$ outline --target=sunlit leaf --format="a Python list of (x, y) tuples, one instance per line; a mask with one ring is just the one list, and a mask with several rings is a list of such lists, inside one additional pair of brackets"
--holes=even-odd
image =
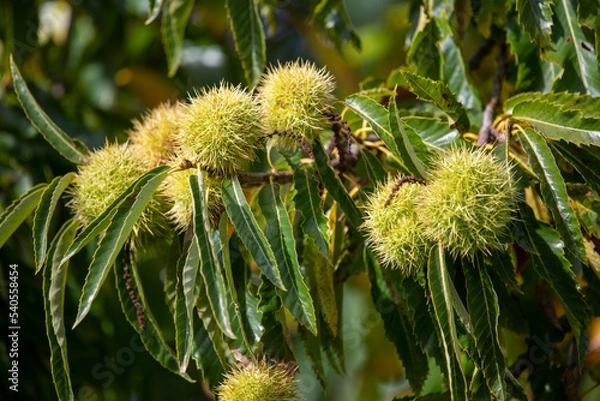
[(24, 195), (13, 201), (11, 205), (0, 215), (0, 246), (1, 248), (14, 232), (33, 211), (38, 205), (40, 201), (47, 184), (38, 184), (27, 191)]
[(168, 63), (168, 68), (169, 76), (174, 76), (178, 69), (181, 61), (182, 51), (182, 45), (186, 26), (191, 12), (196, 0), (165, 0), (162, 13), (162, 23), (161, 25), (162, 39)]
[(549, 0), (517, 0), (516, 7), (518, 13), (520, 25), (530, 38), (543, 48), (551, 48), (552, 20), (552, 10), (551, 6), (552, 2)]

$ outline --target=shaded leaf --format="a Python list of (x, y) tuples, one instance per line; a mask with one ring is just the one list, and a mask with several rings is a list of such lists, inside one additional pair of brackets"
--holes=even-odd
[(578, 110), (562, 110), (559, 106), (544, 102), (534, 101), (520, 103), (514, 107), (512, 117), (516, 120), (522, 121), (530, 124), (545, 137), (552, 140), (563, 140), (577, 144), (600, 145), (600, 119), (585, 118)]
[(490, 390), (498, 400), (509, 399), (509, 393), (504, 380), (505, 364), (504, 356), (500, 347), (498, 333), (498, 324), (499, 310), (498, 299), (485, 266), (480, 258), (476, 258), (474, 263), (463, 263), (463, 271), (465, 276), (467, 289), (467, 302), (473, 327), (473, 334), (481, 362), (485, 380)]
[(418, 135), (411, 127), (406, 125), (398, 116), (395, 95), (390, 100), (388, 108), (389, 116), (389, 122), (390, 130), (395, 142), (397, 149), (402, 161), (407, 168), (415, 177), (424, 179), (428, 174), (421, 159), (428, 160), (431, 156), (422, 140)]
[(447, 114), (453, 120), (456, 127), (459, 131), (464, 132), (468, 130), (470, 126), (469, 119), (463, 105), (459, 102), (446, 84), (419, 75), (410, 71), (404, 70), (402, 73), (407, 82), (409, 83), (411, 91), (420, 99), (424, 101), (431, 102)]
[(74, 139), (70, 137), (56, 125), (40, 107), (30, 92), (15, 63), (11, 54), (10, 62), (14, 88), (19, 101), (29, 120), (49, 143), (65, 158), (75, 164), (82, 164), (86, 161), (87, 149), (81, 142), (76, 143)]
[(139, 335), (144, 346), (151, 356), (165, 368), (191, 382), (195, 381), (185, 373), (180, 371), (177, 357), (173, 351), (168, 345), (150, 309), (142, 287), (138, 270), (135, 263), (129, 263), (129, 269), (130, 273), (129, 284), (134, 290), (144, 314), (145, 326), (142, 330), (139, 324), (137, 314), (137, 309), (132, 300), (128, 291), (126, 281), (117, 263), (114, 263), (114, 273), (116, 281), (116, 287), (121, 307), (126, 319), (133, 328)]
[(584, 32), (578, 22), (574, 2), (570, 0), (554, 0), (554, 9), (556, 16), (553, 36), (555, 51), (546, 53), (549, 59), (563, 66), (566, 70), (556, 82), (553, 89), (557, 91), (567, 90), (573, 92), (578, 91), (587, 93), (596, 96), (600, 96), (600, 66), (595, 56), (595, 43), (589, 42)]
[(222, 184), (222, 195), (227, 211), (239, 237), (251, 254), (258, 267), (272, 283), (284, 291), (286, 288), (282, 281), (279, 270), (277, 271), (275, 257), (271, 248), (268, 242), (255, 219), (249, 206), (247, 203), (242, 189), (237, 178), (230, 179), (225, 179)]
[(452, 400), (462, 400), (467, 399), (467, 384), (465, 376), (460, 360), (460, 352), (458, 344), (457, 333), (452, 302), (450, 296), (450, 278), (445, 260), (445, 253), (442, 245), (433, 248), (430, 255), (427, 273), (427, 281), (432, 304), (435, 323), (438, 330), (445, 362), (444, 370), (450, 391)]
[(320, 142), (316, 140), (312, 149), (317, 167), (318, 172), (324, 186), (327, 190), (340, 206), (348, 218), (349, 223), (355, 228), (358, 228), (362, 223), (362, 214), (354, 201), (350, 196), (348, 192), (334, 171), (329, 164), (329, 160)]
[(548, 283), (557, 296), (567, 315), (577, 342), (587, 322), (587, 305), (582, 295), (578, 290), (579, 286), (564, 254), (564, 244), (557, 232), (549, 226), (535, 219), (533, 212), (527, 205), (521, 203), (519, 206), (520, 218), (513, 220), (513, 234), (521, 247), (531, 254), (534, 268), (538, 275)]
[(567, 249), (585, 263), (587, 259), (581, 231), (574, 211), (570, 204), (565, 184), (552, 153), (545, 140), (534, 130), (526, 127), (520, 136), (521, 143), (529, 158), (530, 165), (540, 181), (541, 193), (543, 200), (551, 212), (557, 228), (564, 240)]
[(168, 63), (168, 74), (170, 77), (174, 76), (178, 69), (181, 61), (182, 49), (182, 44), (186, 26), (191, 12), (194, 6), (195, 0), (164, 0), (165, 4), (163, 8), (162, 17), (162, 23), (161, 27), (162, 39)]
[(225, 372), (225, 367), (219, 358), (215, 349), (215, 347), (207, 330), (202, 322), (199, 318), (195, 319), (194, 331), (195, 335), (193, 342), (193, 354), (192, 356), (196, 363), (198, 369), (202, 370), (202, 378), (211, 388), (215, 388), (222, 380), (223, 375)]
[(231, 30), (233, 34), (234, 43), (243, 68), (246, 81), (249, 87), (253, 88), (257, 85), (266, 63), (266, 48), (264, 32), (256, 1), (254, 0), (226, 0), (226, 7)]
[(4, 244), (13, 233), (34, 210), (38, 205), (40, 201), (47, 184), (38, 184), (30, 189), (20, 197), (12, 202), (10, 206), (0, 215), (0, 246), (1, 248)]
[[(201, 273), (210, 305), (220, 330), (226, 335), (231, 338), (236, 338), (232, 328), (231, 320), (229, 313), (227, 299), (227, 289), (221, 265), (217, 257), (215, 245), (210, 234), (211, 230), (207, 207), (206, 196), (206, 192), (202, 173), (199, 170), (198, 175), (190, 175), (189, 179), (193, 203), (194, 215), (194, 237), (199, 248), (200, 273)], [(188, 298), (197, 297), (197, 288), (194, 294), (187, 294)], [(195, 286), (195, 282), (190, 284)]]
[(355, 49), (360, 50), (361, 46), (360, 39), (356, 33), (351, 23), (345, 8), (343, 0), (311, 0), (313, 10), (312, 11), (311, 21), (317, 28), (320, 32), (320, 34), (334, 44), (339, 49), (344, 42), (348, 42), (352, 44)]
[(280, 298), (277, 294), (277, 290), (269, 280), (263, 280), (258, 292), (259, 298), (258, 307), (263, 331), (260, 337), (260, 341), (265, 345), (264, 353), (276, 359), (286, 360), (292, 357), (292, 353), (287, 343), (282, 322), (286, 321)]
[[(418, 70), (421, 76), (429, 78), (433, 80), (442, 80), (441, 70), (442, 71), (441, 65), (442, 61), (440, 51), (438, 47), (438, 41), (440, 37), (440, 33), (435, 21), (431, 19), (421, 27), (415, 34), (408, 50), (407, 57), (408, 64), (415, 70)], [(410, 81), (403, 77), (405, 82), (410, 86)]]
[(32, 233), (33, 237), (34, 250), (36, 269), (36, 274), (40, 271), (46, 260), (46, 254), (47, 248), (49, 227), (56, 207), (60, 198), (67, 187), (72, 181), (75, 175), (71, 172), (62, 177), (57, 177), (45, 188), (34, 216)]
[(298, 321), (316, 335), (316, 317), (313, 302), (306, 284), (300, 271), (292, 228), (287, 210), (279, 195), (279, 186), (275, 183), (262, 188), (258, 195), (258, 202), (267, 224), (266, 235), (273, 250), (279, 271), (287, 291), (277, 289), (277, 293), (285, 306)]
[(542, 48), (550, 48), (552, 45), (551, 39), (552, 29), (552, 10), (551, 6), (552, 2), (549, 0), (516, 0), (516, 7), (518, 14), (520, 26), (527, 33), (531, 40), (536, 42)]
[(388, 173), (383, 165), (379, 159), (374, 155), (367, 149), (363, 148), (360, 149), (361, 155), (361, 159), (364, 161), (367, 172), (367, 175), (372, 183), (375, 184), (384, 182), (388, 178)]
[(74, 326), (78, 325), (88, 313), (94, 300), (98, 294), (102, 285), (108, 274), (110, 267), (114, 262), (128, 237), (132, 231), (136, 221), (152, 198), (155, 191), (171, 170), (169, 166), (161, 166), (154, 169), (147, 173), (126, 191), (129, 195), (122, 203), (117, 206), (114, 214), (110, 221), (110, 225), (101, 239), (95, 252), (83, 286), (76, 320)]
[(310, 171), (304, 167), (295, 168), (294, 175), (294, 186), (297, 192), (293, 199), (296, 207), (302, 214), (303, 218), (301, 222), (301, 226), (305, 234), (313, 240), (322, 254), (329, 260), (329, 242), (327, 220), (321, 205), (321, 198), (319, 194), (319, 182), (314, 176), (314, 172)]
[(419, 394), (427, 377), (428, 371), (428, 366), (427, 357), (419, 345), (413, 333), (412, 328), (408, 319), (405, 315), (401, 314), (395, 304), (393, 295), (386, 283), (381, 267), (371, 252), (365, 247), (364, 260), (371, 284), (371, 295), (375, 305), (382, 318), (385, 328), (386, 336), (395, 346), (404, 366), (408, 380), (412, 389), (415, 393)]
[(73, 240), (77, 227), (77, 221), (73, 219), (63, 225), (57, 234), (49, 249), (49, 262), (43, 270), (42, 290), (44, 303), (46, 334), (49, 342), (50, 350), (50, 366), (53, 381), (57, 395), (59, 401), (67, 401), (74, 400), (74, 396), (70, 376), (64, 320), (64, 300), (66, 281), (66, 277), (68, 265), (61, 263), (62, 254)]
[[(407, 116), (401, 119), (418, 134), (426, 144), (438, 148), (447, 148), (453, 146), (461, 145), (464, 141), (460, 133), (456, 129), (449, 126), (448, 122), (440, 120), (439, 118), (433, 117)], [(428, 164), (428, 160), (421, 157), (421, 161)]]
[(550, 144), (552, 148), (556, 150), (579, 172), (586, 182), (596, 193), (600, 194), (600, 158), (592, 152), (590, 146), (583, 146), (579, 147), (573, 144), (557, 142), (554, 142)]

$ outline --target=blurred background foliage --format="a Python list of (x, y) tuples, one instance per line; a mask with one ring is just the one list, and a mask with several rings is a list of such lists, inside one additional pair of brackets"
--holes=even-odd
[[(170, 78), (161, 36), (160, 20), (147, 24), (148, 0), (1, 0), (0, 5), (0, 211), (35, 184), (48, 181), (73, 169), (43, 138), (25, 117), (12, 88), (9, 61), (11, 52), (38, 103), (60, 127), (92, 148), (100, 147), (107, 141), (124, 141), (131, 122), (145, 110), (165, 101), (184, 98), (195, 89), (225, 80), (235, 84), (244, 82), (244, 77), (227, 24), (224, 1), (206, 0), (196, 2), (185, 31), (180, 69)], [(365, 78), (385, 79), (390, 71), (405, 63), (405, 39), (411, 25), (410, 2), (387, 0), (345, 0), (345, 7), (361, 41), (360, 52), (349, 40), (336, 48), (318, 35), (308, 18), (308, 0), (280, 1), (269, 17), (277, 22), (266, 31), (268, 64), (303, 58), (328, 66), (337, 79), (339, 98), (357, 91)], [(200, 384), (191, 384), (165, 370), (145, 352), (140, 352), (138, 338), (121, 313), (112, 279), (107, 281), (89, 317), (74, 330), (67, 330), (73, 387), (77, 400), (208, 400)], [(307, 400), (388, 400), (408, 386), (394, 347), (386, 340), (380, 317), (371, 300), (368, 281), (363, 273), (349, 280), (345, 294), (344, 329), (348, 373), (344, 378), (329, 371), (329, 392), (325, 397), (306, 359), (300, 359), (299, 388)], [(20, 399), (50, 400), (56, 398), (50, 373), (48, 344), (45, 333), (40, 275), (34, 276), (30, 224), (24, 224), (0, 251), (1, 283), (0, 287), (1, 325), (7, 328), (7, 271), (10, 264), (19, 264), (20, 304)], [(68, 323), (73, 321), (86, 266), (93, 248), (73, 259), (65, 309)], [(0, 339), (0, 362), (4, 373), (9, 364), (5, 335)], [(56, 231), (69, 216), (63, 204), (57, 211), (52, 230)], [(158, 305), (154, 314), (164, 322), (172, 321), (163, 303), (162, 315)], [(159, 255), (153, 255), (158, 260), (147, 265), (158, 277), (162, 268)], [(148, 293), (162, 293), (161, 282), (146, 283)], [(301, 340), (293, 341), (298, 355), (303, 355)], [(433, 388), (440, 385), (439, 378), (426, 383)], [(477, 46), (480, 37), (465, 38)], [(3, 373), (0, 391), (7, 392)]]

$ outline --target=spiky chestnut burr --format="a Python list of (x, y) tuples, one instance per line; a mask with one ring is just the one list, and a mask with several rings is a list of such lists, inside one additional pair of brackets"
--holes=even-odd
[[(159, 190), (170, 206), (167, 215), (177, 230), (182, 232), (186, 230), (192, 218), (193, 212), (193, 202), (190, 190), (189, 177), (197, 172), (195, 168), (190, 168), (185, 170), (177, 171), (169, 175), (162, 184)], [(207, 204), (210, 223), (214, 227), (216, 227), (222, 214), (225, 210), (221, 189), (221, 180), (217, 178), (212, 178), (209, 176), (205, 176), (205, 186), (208, 192), (207, 199)]]
[(273, 365), (266, 362), (260, 362), (243, 367), (238, 367), (227, 373), (223, 382), (217, 389), (218, 399), (222, 401), (296, 401), (300, 399), (296, 388), (296, 382), (294, 372), (284, 365), (277, 364)]
[[(87, 164), (80, 166), (74, 184), (70, 190), (72, 198), (69, 205), (76, 217), (82, 221), (84, 225), (88, 225), (96, 218), (134, 182), (148, 171), (146, 164), (136, 156), (128, 144), (107, 143), (104, 147), (94, 152), (89, 156)], [(168, 225), (164, 215), (164, 203), (159, 194), (151, 199), (132, 230), (137, 238), (141, 233), (154, 234), (162, 232)]]
[(262, 123), (262, 116), (255, 100), (248, 92), (239, 87), (235, 87), (222, 82), (220, 86), (205, 90), (191, 97), (189, 104), (184, 107), (179, 116), (177, 136), (178, 148), (178, 156), (196, 163), (204, 170), (213, 175), (231, 175), (237, 170), (243, 169), (247, 163), (255, 159), (256, 151), (259, 146), (259, 141), (265, 134)]
[(180, 102), (172, 104), (170, 103), (164, 103), (145, 113), (140, 120), (134, 120), (132, 129), (128, 131), (132, 150), (143, 161), (151, 168), (166, 164), (174, 156), (176, 139), (175, 138), (178, 117), (183, 106)]
[(510, 165), (497, 159), (494, 155), (480, 148), (469, 149), (465, 148), (454, 148), (442, 152), (435, 162), (431, 172), (432, 176), (431, 184), (425, 188), (422, 207), (419, 214), (425, 235), (432, 241), (442, 243), (452, 255), (471, 258), (479, 251), (487, 252), (501, 246), (499, 238), (505, 231), (513, 210), (516, 192)]
[[(291, 132), (303, 138), (311, 145), (327, 123), (326, 113), (331, 109), (331, 104), (335, 99), (332, 93), (335, 88), (335, 83), (331, 74), (324, 69), (319, 69), (312, 63), (298, 60), (271, 68), (261, 79), (258, 89), (258, 98), (264, 116), (266, 129), (271, 134), (275, 132)], [(274, 136), (275, 145), (279, 148), (290, 151), (296, 151), (300, 145), (296, 139), (286, 135)]]
[(423, 228), (418, 219), (419, 204), (423, 191), (423, 183), (409, 177), (390, 178), (385, 184), (379, 184), (367, 200), (365, 207), (366, 217), (361, 229), (366, 231), (368, 243), (384, 266), (391, 268), (398, 268), (406, 275), (414, 274), (425, 262), (430, 244), (423, 235)]

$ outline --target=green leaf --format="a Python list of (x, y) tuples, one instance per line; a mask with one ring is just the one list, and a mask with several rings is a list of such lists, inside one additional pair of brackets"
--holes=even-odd
[(61, 227), (49, 249), (49, 262), (43, 270), (43, 276), (42, 289), (44, 304), (46, 332), (50, 348), (50, 365), (52, 377), (59, 401), (75, 400), (70, 377), (70, 370), (68, 360), (64, 321), (64, 300), (66, 281), (67, 266), (60, 263), (63, 253), (73, 239), (77, 228), (77, 220), (71, 219)]
[(421, 348), (413, 333), (411, 324), (406, 316), (400, 313), (394, 301), (394, 296), (388, 287), (381, 267), (368, 248), (365, 248), (364, 259), (371, 285), (371, 295), (376, 307), (382, 318), (384, 324), (386, 336), (395, 346), (401, 359), (412, 390), (417, 394), (419, 394), (427, 377), (428, 371), (428, 366), (427, 357)]
[(147, 25), (153, 22), (159, 15), (162, 9), (165, 0), (148, 0), (148, 17), (145, 23)]
[(445, 255), (443, 247), (440, 243), (438, 246), (433, 248), (430, 255), (427, 273), (427, 281), (432, 304), (435, 323), (438, 330), (445, 362), (445, 373), (452, 400), (467, 400), (467, 384), (465, 376), (460, 360), (461, 360), (454, 314), (454, 309), (451, 301), (450, 292), (450, 278), (445, 260)]
[(181, 61), (182, 50), (182, 44), (186, 26), (191, 12), (194, 6), (195, 0), (165, 0), (165, 6), (163, 7), (161, 33), (168, 64), (168, 74), (170, 77), (174, 76), (178, 69)]
[(40, 271), (46, 260), (46, 256), (48, 236), (49, 226), (51, 221), (57, 204), (62, 194), (73, 179), (75, 175), (71, 172), (62, 177), (56, 177), (44, 190), (40, 202), (34, 215), (33, 226), (32, 230), (36, 269), (36, 274)]
[(467, 290), (467, 302), (473, 328), (473, 334), (481, 362), (485, 379), (490, 390), (498, 400), (509, 399), (509, 394), (504, 380), (505, 364), (504, 356), (500, 347), (498, 333), (498, 326), (499, 308), (497, 296), (485, 266), (479, 256), (473, 263), (463, 263), (463, 271), (465, 275)]
[(501, 278), (505, 285), (507, 285), (513, 292), (521, 293), (521, 291), (517, 279), (515, 268), (509, 255), (505, 252), (495, 250), (491, 252), (491, 260), (494, 271), (499, 278)]
[(192, 353), (193, 342), (194, 334), (193, 330), (194, 314), (194, 309), (197, 302), (199, 287), (204, 284), (200, 281), (199, 267), (200, 261), (198, 240), (195, 235), (189, 245), (187, 252), (183, 254), (177, 264), (176, 271), (177, 278), (175, 287), (174, 314), (176, 349), (180, 372), (186, 372)]
[(304, 167), (300, 167), (294, 170), (294, 186), (297, 192), (294, 198), (295, 207), (302, 213), (302, 217), (301, 225), (303, 232), (313, 240), (322, 254), (330, 261), (329, 248), (329, 238), (327, 233), (328, 227), (328, 221), (321, 206), (321, 198), (319, 194), (318, 181), (314, 176), (313, 172)]
[(266, 46), (262, 23), (258, 9), (257, 4), (255, 0), (226, 0), (226, 7), (236, 50), (240, 59), (248, 86), (252, 88), (257, 85), (266, 63)]
[[(195, 381), (184, 372), (180, 371), (179, 365), (177, 357), (173, 351), (168, 345), (159, 327), (157, 322), (150, 309), (142, 287), (138, 270), (135, 262), (128, 265), (130, 273), (129, 280), (125, 280), (122, 270), (119, 269), (117, 263), (113, 263), (117, 292), (121, 307), (126, 319), (132, 327), (138, 334), (144, 346), (151, 356), (164, 367), (168, 370), (182, 377), (191, 383)], [(144, 314), (145, 326), (143, 329), (139, 326), (137, 311), (138, 311), (131, 298), (130, 292), (127, 287), (127, 281), (133, 290)]]
[[(433, 117), (407, 116), (401, 119), (418, 134), (426, 144), (438, 148), (445, 148), (462, 145), (465, 141), (458, 130), (449, 126), (448, 122), (440, 120), (439, 118)], [(428, 163), (427, 159), (420, 158), (424, 163)]]
[(344, 42), (350, 42), (356, 50), (361, 50), (361, 44), (360, 39), (356, 33), (351, 23), (345, 8), (343, 0), (311, 0), (313, 7), (311, 21), (324, 38), (335, 44), (336, 48), (340, 49)]
[(409, 83), (411, 91), (420, 99), (432, 103), (454, 120), (454, 124), (459, 131), (464, 132), (468, 131), (470, 124), (466, 111), (463, 106), (456, 98), (447, 85), (441, 82), (424, 77), (410, 71), (404, 70), (402, 73), (407, 82)]
[(14, 232), (33, 211), (38, 205), (45, 189), (48, 184), (38, 184), (27, 191), (24, 195), (13, 201), (9, 207), (0, 216), (0, 246), (1, 248)]
[(292, 353), (288, 345), (282, 322), (285, 322), (285, 316), (280, 297), (278, 297), (276, 288), (269, 280), (263, 280), (258, 290), (259, 300), (258, 307), (263, 331), (260, 336), (260, 340), (264, 347), (265, 354), (270, 356), (275, 359), (286, 360), (292, 357)]
[(13, 84), (19, 101), (29, 120), (49, 143), (65, 158), (75, 164), (81, 164), (85, 163), (87, 154), (87, 149), (82, 143), (77, 141), (70, 137), (56, 125), (40, 107), (30, 92), (15, 63), (11, 54), (10, 64), (13, 80)]
[[(440, 37), (440, 33), (434, 20), (430, 20), (420, 28), (415, 34), (408, 50), (407, 57), (408, 64), (415, 70), (418, 70), (422, 76), (434, 80), (438, 80), (442, 79), (441, 72), (441, 63), (442, 63), (440, 51), (437, 45)], [(404, 76), (404, 80), (410, 85), (410, 84)]]
[(206, 292), (206, 287), (201, 285), (197, 305), (197, 309), (198, 315), (202, 322), (204, 328), (209, 336), (214, 348), (216, 355), (220, 362), (222, 367), (226, 368), (233, 362), (233, 356), (231, 353), (228, 345), (224, 338), (223, 334), (218, 325), (211, 306), (210, 305), (210, 301)]
[(362, 213), (353, 200), (339, 178), (329, 164), (329, 160), (320, 142), (316, 140), (312, 149), (319, 174), (324, 186), (331, 195), (337, 202), (348, 218), (349, 223), (355, 228), (359, 228), (362, 223)]
[(570, 204), (565, 184), (552, 153), (545, 140), (534, 130), (526, 127), (520, 136), (521, 143), (528, 156), (530, 165), (540, 181), (541, 193), (543, 200), (551, 212), (557, 228), (564, 240), (568, 250), (585, 263), (587, 259), (581, 231), (574, 211)]
[(552, 148), (559, 152), (581, 175), (589, 186), (593, 190), (600, 195), (600, 158), (592, 152), (590, 147), (586, 146), (579, 147), (572, 144), (556, 142), (550, 144)]
[(565, 68), (564, 72), (554, 86), (555, 91), (567, 90), (572, 92), (581, 91), (596, 96), (600, 96), (600, 66), (595, 56), (594, 43), (590, 42), (578, 22), (574, 3), (570, 0), (554, 0), (554, 10), (556, 15), (555, 28), (553, 35), (555, 52), (547, 52), (547, 57)]
[(100, 239), (83, 286), (77, 316), (74, 327), (78, 325), (88, 313), (94, 300), (98, 294), (102, 285), (108, 274), (110, 267), (114, 262), (123, 246), (133, 229), (134, 224), (152, 198), (154, 193), (158, 187), (172, 169), (166, 165), (154, 169), (144, 175), (128, 191), (128, 196), (117, 208), (103, 237)]
[(556, 294), (568, 318), (577, 342), (588, 320), (587, 311), (587, 304), (578, 289), (579, 285), (567, 259), (564, 254), (564, 245), (558, 233), (549, 226), (537, 220), (529, 206), (521, 203), (519, 207), (520, 217), (513, 221), (513, 234), (521, 247), (531, 254), (533, 267), (539, 276), (545, 280)]
[(197, 316), (194, 320), (195, 322), (194, 328), (195, 336), (193, 342), (193, 357), (198, 368), (202, 370), (202, 375), (203, 379), (211, 388), (215, 388), (222, 380), (223, 375), (225, 372), (225, 367), (221, 361), (215, 349), (215, 347), (207, 330)]
[(551, 6), (552, 2), (549, 0), (516, 0), (516, 7), (520, 25), (530, 38), (538, 44), (540, 48), (552, 48), (551, 36), (552, 32), (552, 10)]
[(505, 113), (513, 113), (514, 107), (520, 103), (536, 101), (550, 103), (559, 107), (564, 111), (578, 111), (585, 118), (600, 119), (600, 98), (591, 96), (566, 92), (554, 92), (550, 93), (530, 92), (526, 92), (514, 96), (506, 100), (503, 105)]
[(287, 292), (278, 289), (277, 293), (280, 297), (284, 305), (297, 320), (316, 335), (316, 317), (312, 299), (307, 286), (300, 271), (292, 228), (287, 210), (279, 195), (279, 187), (276, 183), (262, 187), (258, 195), (258, 202), (267, 224), (266, 235), (274, 252), (277, 265)]
[(435, 17), (434, 20), (438, 27), (440, 34), (440, 38), (438, 44), (441, 56), (441, 63), (444, 81), (456, 96), (458, 101), (463, 104), (466, 109), (472, 112), (471, 116), (479, 115), (482, 110), (482, 103), (478, 93), (474, 88), (469, 81), (467, 70), (461, 49), (456, 41), (456, 37), (453, 33), (448, 19)]
[(388, 173), (383, 165), (379, 159), (369, 150), (365, 148), (360, 149), (361, 157), (365, 164), (365, 166), (369, 180), (372, 184), (382, 183), (388, 178)]
[(251, 254), (258, 267), (273, 284), (282, 290), (286, 290), (276, 266), (275, 256), (268, 242), (255, 219), (249, 206), (247, 203), (242, 189), (237, 178), (235, 177), (231, 179), (225, 179), (222, 184), (222, 196), (228, 213), (238, 235)]
[(418, 135), (411, 127), (406, 125), (398, 116), (397, 111), (396, 99), (394, 94), (390, 100), (388, 108), (389, 116), (389, 124), (391, 133), (394, 138), (396, 146), (402, 161), (406, 167), (415, 177), (424, 179), (428, 174), (421, 160), (428, 160), (431, 156), (422, 140)]
[[(208, 216), (207, 203), (205, 198), (207, 194), (204, 185), (204, 181), (202, 173), (198, 170), (198, 175), (192, 175), (189, 177), (194, 210), (194, 234), (199, 248), (200, 272), (204, 281), (205, 288), (210, 304), (212, 310), (220, 330), (226, 335), (231, 338), (237, 338), (233, 332), (227, 304), (227, 291), (223, 271), (216, 254), (216, 250), (210, 234), (211, 230)], [(191, 293), (188, 297), (192, 297)]]
[(391, 132), (389, 120), (389, 111), (371, 98), (361, 95), (352, 95), (345, 99), (345, 103), (356, 115), (369, 123), (373, 130), (392, 152), (395, 154), (399, 153), (393, 136)]
[(600, 119), (587, 118), (581, 114), (578, 110), (562, 110), (559, 106), (544, 102), (534, 101), (532, 102), (522, 102), (514, 107), (512, 117), (516, 120), (525, 122), (530, 124), (545, 137), (552, 140), (563, 140), (577, 144), (600, 145)]

